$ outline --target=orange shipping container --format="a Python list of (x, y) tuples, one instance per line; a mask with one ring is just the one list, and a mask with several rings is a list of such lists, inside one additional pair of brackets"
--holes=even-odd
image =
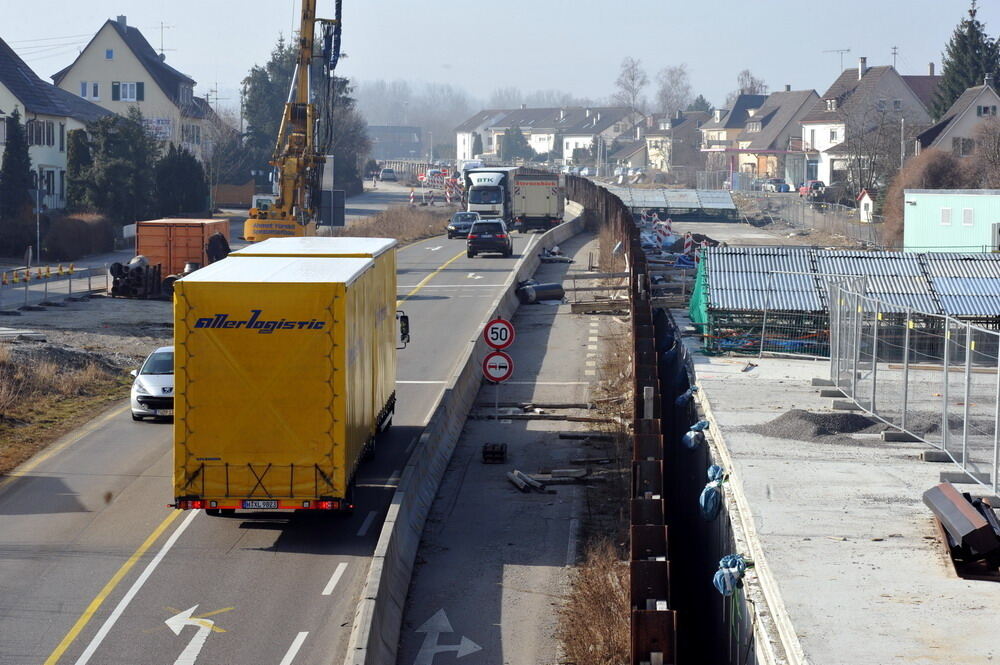
[(138, 222), (137, 227), (136, 247), (137, 253), (145, 256), (151, 265), (161, 264), (163, 276), (182, 273), (186, 263), (193, 262), (202, 267), (208, 264), (205, 248), (209, 237), (217, 232), (221, 232), (229, 243), (230, 236), (230, 224), (228, 220), (205, 219), (158, 219)]

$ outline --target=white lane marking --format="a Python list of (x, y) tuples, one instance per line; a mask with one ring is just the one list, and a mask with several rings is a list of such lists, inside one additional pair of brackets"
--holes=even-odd
[(182, 534), (200, 511), (192, 510), (184, 520), (175, 530), (122, 598), (80, 656), (75, 662), (75, 665), (85, 665), (90, 659), (135, 596)]
[(299, 632), (296, 636), (282, 660), (280, 661), (279, 665), (291, 665), (294, 659), (301, 647), (308, 633), (309, 632)]
[(346, 570), (347, 566), (346, 561), (338, 564), (330, 579), (324, 588), (321, 595), (331, 595), (334, 589)]
[(586, 376), (596, 376), (596, 371), (592, 370), (585, 370), (585, 372), (584, 372)]
[[(504, 284), (489, 284), (467, 283), (461, 283), (457, 284), (445, 284), (431, 285), (429, 284), (422, 287), (422, 289), (441, 288), (455, 289), (470, 288), (500, 288), (504, 286)], [(408, 290), (416, 287), (418, 285), (397, 285), (397, 290)], [(477, 276), (476, 279), (482, 278), (481, 276)]]
[(591, 361), (589, 360), (585, 362), (585, 363), (587, 367), (596, 367), (596, 361)]
[(463, 635), (458, 645), (441, 645), (437, 643), (441, 633), (453, 633), (454, 631), (443, 609), (437, 612), (414, 632), (418, 633), (426, 633), (423, 642), (414, 662), (414, 665), (433, 665), (435, 656), (439, 653), (452, 651), (456, 653), (455, 660), (463, 657), (482, 650), (482, 647)]
[(589, 342), (598, 342), (599, 340), (599, 338), (595, 336), (591, 336), (587, 338)]
[(597, 350), (598, 348), (599, 347), (595, 344), (590, 344), (587, 346), (588, 350)]
[(175, 635), (179, 635), (186, 625), (196, 626), (197, 631), (174, 663), (174, 665), (195, 665), (197, 658), (204, 646), (214, 626), (214, 621), (202, 618), (192, 618), (193, 612), (198, 608), (198, 604), (169, 618), (165, 622)]
[(365, 536), (367, 532), (374, 520), (376, 516), (376, 511), (370, 511), (364, 520), (358, 531), (356, 535), (359, 537)]
[(531, 381), (511, 381), (509, 380), (504, 382), (504, 385), (526, 385), (549, 386), (566, 386), (587, 385), (591, 385), (590, 382), (573, 381), (559, 382)]
[(430, 251), (437, 251), (441, 249), (442, 249), (443, 246), (435, 246), (433, 247), (429, 247), (425, 248), (428, 249)]
[(397, 380), (396, 383), (399, 384), (444, 384), (448, 382), (444, 380)]
[(395, 469), (390, 476), (387, 483), (391, 484), (395, 483), (398, 484), (401, 476), (401, 469)]
[(483, 277), (484, 276), (478, 275), (474, 272), (471, 272), (467, 274), (467, 279), (482, 279)]

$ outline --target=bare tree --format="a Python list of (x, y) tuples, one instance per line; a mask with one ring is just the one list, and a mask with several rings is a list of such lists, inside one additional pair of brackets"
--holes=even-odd
[(631, 57), (625, 57), (622, 62), (619, 75), (615, 82), (616, 90), (614, 97), (615, 101), (633, 111), (641, 111), (645, 104), (645, 100), (642, 96), (643, 90), (649, 83), (648, 77), (642, 68), (639, 60)]
[(872, 104), (861, 105), (848, 111), (845, 119), (843, 147), (840, 152), (844, 157), (847, 184), (855, 194), (864, 189), (873, 190), (885, 187), (892, 179), (900, 167), (908, 146), (912, 146), (916, 135), (926, 127), (912, 112), (892, 109), (883, 101)]
[[(974, 142), (975, 148), (969, 168), (970, 176), (974, 176), (976, 182), (973, 186), (993, 189), (1000, 187), (1000, 120), (991, 116), (982, 122), (976, 129), (974, 133)], [(962, 141), (967, 139), (958, 139)]]
[(726, 99), (725, 107), (731, 109), (737, 98), (742, 94), (752, 94), (756, 95), (768, 93), (768, 86), (763, 79), (757, 78), (748, 68), (740, 72), (737, 77), (737, 89), (729, 93)]
[(496, 88), (491, 94), (487, 107), (494, 109), (511, 109), (518, 108), (523, 101), (524, 97), (523, 93), (519, 88), (511, 86)]
[(674, 116), (676, 111), (685, 109), (691, 102), (691, 84), (686, 64), (665, 67), (658, 72), (657, 77), (658, 88), (657, 93), (657, 104), (659, 111), (670, 117)]

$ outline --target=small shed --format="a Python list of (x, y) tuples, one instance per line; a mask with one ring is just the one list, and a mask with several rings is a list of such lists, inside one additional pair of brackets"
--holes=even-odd
[(1000, 190), (992, 189), (963, 190), (953, 189), (906, 189), (904, 193), (904, 252), (997, 252), (1000, 248)]
[(857, 196), (857, 205), (859, 213), (859, 218), (862, 223), (872, 223), (874, 216), (874, 199), (867, 189), (863, 189)]

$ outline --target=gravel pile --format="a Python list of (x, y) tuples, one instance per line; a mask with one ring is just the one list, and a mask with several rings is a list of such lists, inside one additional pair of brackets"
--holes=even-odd
[(782, 414), (769, 422), (747, 427), (747, 431), (770, 437), (818, 442), (827, 442), (833, 437), (861, 433), (878, 433), (888, 429), (887, 425), (872, 418), (855, 413), (814, 413), (799, 409), (793, 409)]

